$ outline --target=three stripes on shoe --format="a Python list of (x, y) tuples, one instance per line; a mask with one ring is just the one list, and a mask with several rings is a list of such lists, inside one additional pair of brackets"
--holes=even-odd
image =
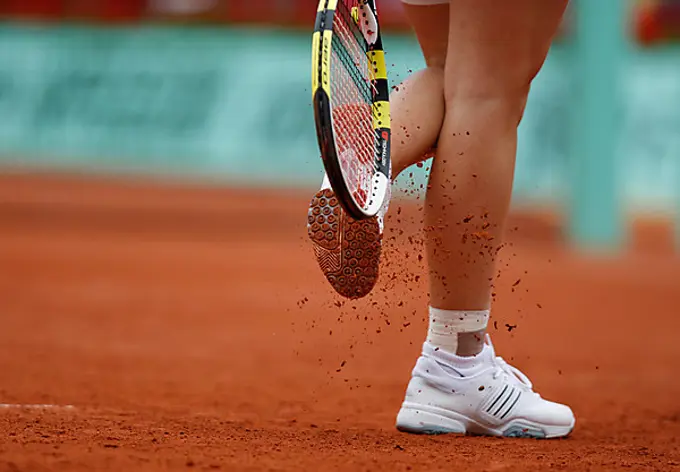
[(517, 387), (506, 384), (502, 390), (491, 402), (489, 406), (484, 408), (487, 413), (496, 418), (502, 420), (509, 414), (518, 402), (523, 392)]

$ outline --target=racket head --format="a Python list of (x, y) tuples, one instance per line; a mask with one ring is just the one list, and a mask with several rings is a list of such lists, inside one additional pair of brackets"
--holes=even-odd
[(391, 181), (389, 88), (382, 40), (374, 0), (320, 0), (313, 36), (312, 61), (312, 88), (314, 113), (319, 146), (325, 170), (336, 196), (348, 214), (357, 220), (375, 216), (388, 196)]

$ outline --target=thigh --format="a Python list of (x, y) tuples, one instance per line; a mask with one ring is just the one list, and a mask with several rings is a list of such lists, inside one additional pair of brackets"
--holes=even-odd
[(448, 0), (406, 0), (403, 4), (406, 15), (414, 31), (421, 48), (427, 67), (437, 67), (443, 69), (446, 61), (449, 35), (449, 11)]
[(445, 69), (445, 96), (450, 100), (462, 95), (468, 97), (516, 93), (522, 94), (527, 93), (531, 82), (542, 66), (569, 0), (450, 0), (448, 48)]

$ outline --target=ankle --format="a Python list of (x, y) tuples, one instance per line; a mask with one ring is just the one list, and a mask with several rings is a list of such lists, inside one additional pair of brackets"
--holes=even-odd
[(427, 342), (433, 346), (435, 350), (441, 350), (460, 357), (467, 357), (474, 356), (482, 352), (490, 311), (486, 310), (446, 310), (430, 307)]

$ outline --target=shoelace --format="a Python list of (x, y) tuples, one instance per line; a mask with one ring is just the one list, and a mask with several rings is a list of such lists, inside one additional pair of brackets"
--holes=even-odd
[(533, 385), (529, 378), (521, 371), (508, 363), (500, 356), (495, 356), (495, 350), (488, 334), (486, 336), (486, 341), (492, 351), (492, 358), (494, 359), (495, 369), (493, 374), (493, 378), (496, 379), (502, 374), (506, 374), (510, 380), (514, 380), (514, 383), (520, 384), (528, 390), (533, 392)]

